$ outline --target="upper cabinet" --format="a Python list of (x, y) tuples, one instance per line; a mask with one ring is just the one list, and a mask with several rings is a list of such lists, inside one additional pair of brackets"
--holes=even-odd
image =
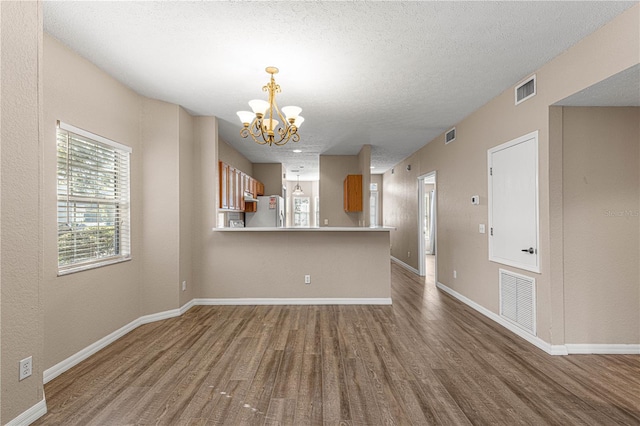
[(344, 208), (345, 212), (362, 212), (363, 207), (362, 175), (347, 175), (344, 181), (344, 190), (343, 194), (344, 198)]
[(256, 202), (245, 202), (245, 194), (251, 194), (252, 198), (264, 194), (264, 185), (250, 176), (230, 165), (220, 161), (219, 164), (219, 207), (221, 210), (242, 212), (256, 212)]

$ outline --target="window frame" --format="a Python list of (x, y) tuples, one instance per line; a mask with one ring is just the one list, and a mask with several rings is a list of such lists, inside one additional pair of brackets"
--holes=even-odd
[[(56, 223), (57, 275), (60, 276), (106, 266), (131, 260), (131, 207), (130, 199), (131, 177), (131, 158), (132, 148), (60, 121), (58, 121), (56, 131)], [(96, 208), (90, 214), (96, 215), (100, 214), (100, 210), (106, 208), (113, 215), (114, 249), (115, 253), (104, 256), (95, 256), (64, 264), (60, 263), (61, 242), (60, 219), (61, 212), (68, 215), (72, 208), (70, 204), (84, 204)], [(107, 150), (112, 151), (114, 157), (118, 164), (114, 166), (114, 175), (113, 184), (109, 188), (115, 195), (102, 197), (98, 196), (93, 197), (73, 195), (74, 185), (67, 180), (65, 184), (60, 185), (61, 166), (66, 168), (65, 175), (70, 176), (69, 171), (73, 166), (73, 162), (68, 153), (70, 141), (74, 135), (76, 140), (81, 142), (86, 139), (84, 147), (89, 151)], [(60, 139), (62, 132), (67, 141), (66, 154), (60, 155)], [(88, 168), (79, 166), (75, 169), (82, 172), (86, 178)], [(97, 178), (89, 183), (95, 185), (104, 185), (104, 178), (98, 182)], [(67, 222), (70, 226), (82, 223), (75, 216), (73, 221)], [(99, 243), (85, 245), (89, 249), (95, 249)], [(98, 231), (98, 238), (104, 238)], [(99, 177), (98, 167), (95, 175)]]

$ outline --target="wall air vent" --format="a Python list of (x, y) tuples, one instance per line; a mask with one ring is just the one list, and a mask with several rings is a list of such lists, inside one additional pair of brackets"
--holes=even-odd
[(536, 312), (535, 289), (535, 279), (499, 268), (500, 304), (500, 316), (515, 324), (524, 330), (536, 336)]
[(456, 129), (455, 127), (445, 133), (445, 144), (449, 144), (451, 142), (455, 140), (456, 136)]
[(522, 102), (536, 95), (536, 74), (526, 79), (515, 87), (515, 106)]

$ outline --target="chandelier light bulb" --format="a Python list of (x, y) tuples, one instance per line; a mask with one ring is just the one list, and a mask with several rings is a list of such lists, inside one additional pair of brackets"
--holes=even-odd
[(295, 124), (296, 128), (299, 128), (301, 126), (305, 119), (301, 116), (297, 116), (294, 122), (294, 126)]
[(268, 118), (265, 118), (262, 123), (262, 128), (263, 126), (264, 131), (273, 132), (274, 129), (276, 129), (279, 123), (277, 120), (272, 120)]
[(302, 108), (295, 106), (286, 106), (281, 109), (282, 113), (284, 113), (286, 117), (287, 121), (291, 122), (291, 119), (295, 120), (299, 115), (302, 110)]
[(267, 110), (269, 107), (269, 103), (266, 101), (258, 99), (254, 99), (254, 100), (249, 101), (249, 104), (255, 114), (258, 115), (256, 114), (264, 115)]
[(248, 126), (255, 118), (255, 113), (247, 111), (238, 111), (237, 114), (239, 117), (244, 126)]

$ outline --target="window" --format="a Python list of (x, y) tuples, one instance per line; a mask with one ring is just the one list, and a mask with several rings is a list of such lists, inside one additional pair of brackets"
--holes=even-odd
[(131, 148), (66, 124), (59, 122), (57, 133), (57, 215), (58, 237), (58, 274), (61, 275), (130, 259), (130, 227), (129, 176)]
[(309, 227), (309, 216), (310, 208), (309, 210), (310, 197), (293, 197), (294, 211), (293, 227)]

